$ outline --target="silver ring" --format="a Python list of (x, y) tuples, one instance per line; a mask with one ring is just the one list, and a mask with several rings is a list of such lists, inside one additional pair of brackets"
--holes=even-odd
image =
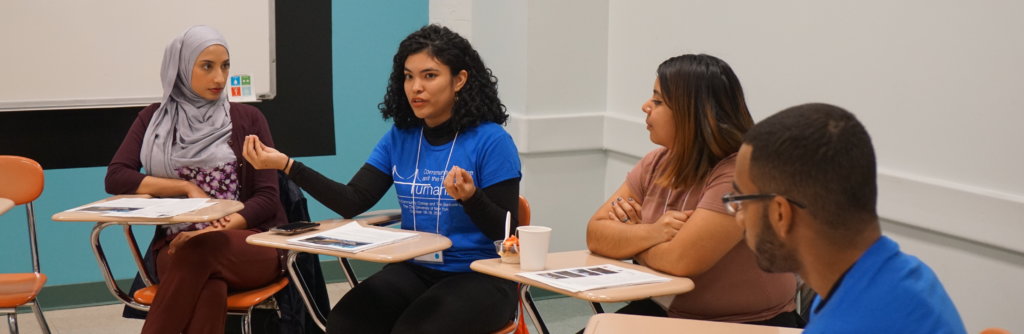
[(630, 219), (627, 217), (621, 220), (622, 223), (626, 223), (629, 222)]

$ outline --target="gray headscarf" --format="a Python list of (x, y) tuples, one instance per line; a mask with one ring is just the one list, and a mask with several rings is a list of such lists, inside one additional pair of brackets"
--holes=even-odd
[(224, 93), (215, 101), (205, 100), (191, 89), (192, 69), (199, 54), (209, 46), (219, 44), (227, 48), (227, 43), (221, 34), (212, 28), (205, 26), (193, 26), (177, 37), (166, 47), (161, 68), (161, 79), (163, 87), (162, 102), (148, 126), (141, 148), (141, 161), (148, 175), (169, 178), (179, 178), (175, 170), (180, 167), (215, 167), (236, 159), (228, 143), (231, 132), (230, 105)]

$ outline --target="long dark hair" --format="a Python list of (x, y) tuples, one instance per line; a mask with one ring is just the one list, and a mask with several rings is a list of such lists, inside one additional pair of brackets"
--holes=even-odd
[(688, 54), (671, 58), (660, 64), (657, 71), (660, 87), (667, 106), (672, 110), (676, 131), (673, 146), (657, 180), (661, 184), (675, 188), (690, 186), (705, 178), (715, 165), (729, 155), (737, 152), (742, 142), (742, 137), (754, 124), (747, 108), (742, 88), (737, 77), (728, 64), (720, 59), (712, 56)]
[(497, 79), (485, 65), (477, 52), (466, 39), (445, 27), (431, 24), (423, 27), (405, 38), (400, 44), (398, 50), (393, 58), (393, 70), (390, 76), (384, 101), (377, 106), (384, 119), (393, 119), (397, 128), (406, 129), (423, 125), (423, 120), (416, 117), (411, 108), (404, 90), (405, 62), (410, 55), (425, 51), (436, 59), (450, 68), (453, 77), (463, 70), (468, 72), (467, 81), (457, 95), (449, 122), (453, 129), (461, 130), (475, 126), (485, 121), (504, 124), (508, 117), (505, 107), (498, 98), (497, 87)]

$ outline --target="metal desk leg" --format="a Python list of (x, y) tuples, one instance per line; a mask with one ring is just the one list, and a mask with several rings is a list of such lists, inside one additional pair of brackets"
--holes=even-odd
[(601, 304), (597, 302), (592, 302), (590, 303), (594, 313), (596, 314), (605, 313)]
[[(133, 298), (129, 296), (118, 287), (108, 264), (100, 242), (100, 235), (103, 229), (112, 225), (117, 225), (117, 223), (103, 222), (98, 222), (91, 231), (91, 244), (99, 266), (101, 273), (104, 277), (107, 288), (112, 295), (128, 306), (138, 310), (145, 311), (149, 311), (149, 306), (135, 302)], [(145, 268), (140, 268), (140, 272), (144, 272)]]
[(131, 253), (139, 271), (140, 276), (146, 286), (150, 286), (153, 285), (152, 280), (145, 265), (142, 253), (134, 236), (131, 225), (123, 225), (123, 231)]
[[(31, 303), (31, 307), (43, 334), (49, 334), (51, 333), (47, 322), (45, 318), (39, 305), (38, 298)], [(16, 333), (15, 331), (11, 333)]]
[(15, 312), (16, 313), (11, 313), (7, 314), (8, 324), (10, 333), (19, 333), (17, 321), (17, 313)]
[(548, 334), (550, 333), (542, 319), (536, 306), (533, 301), (532, 297), (529, 293), (529, 285), (524, 284), (520, 284), (520, 298), (526, 302), (527, 306), (526, 311), (529, 316), (539, 331), (543, 334)]
[(354, 271), (348, 259), (346, 258), (338, 257), (339, 261), (342, 267), (343, 272), (350, 287), (350, 288), (354, 288), (359, 284), (358, 279), (354, 273)]
[(326, 330), (325, 319), (321, 319), (321, 315), (316, 309), (307, 293), (307, 288), (302, 280), (298, 277), (297, 270), (295, 266), (295, 261), (299, 252), (289, 250), (287, 255), (286, 266), (291, 279), (303, 300), (309, 313), (317, 326), (322, 330)]

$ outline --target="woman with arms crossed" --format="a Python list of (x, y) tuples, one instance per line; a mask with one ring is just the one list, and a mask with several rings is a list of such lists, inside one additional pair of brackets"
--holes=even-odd
[(588, 247), (594, 253), (618, 259), (634, 258), (638, 263), (666, 273), (693, 278), (695, 290), (684, 294), (632, 302), (618, 312), (625, 313), (796, 327), (803, 323), (794, 312), (795, 276), (788, 274), (769, 274), (760, 270), (753, 253), (741, 241), (744, 235), (722, 203), (721, 196), (732, 190), (735, 158), (744, 133), (753, 125), (738, 78), (724, 61), (709, 55), (683, 55), (665, 60), (658, 68), (652, 97), (642, 105), (651, 141), (661, 146), (648, 154), (630, 171), (625, 181), (609, 200), (600, 207), (588, 223), (587, 236)]
[(501, 126), (508, 117), (497, 95), (496, 80), (467, 40), (444, 27), (429, 25), (411, 34), (399, 45), (384, 101), (379, 107), (383, 117), (394, 121), (394, 126), (379, 142), (366, 163), (347, 184), (335, 182), (251, 137), (246, 139), (244, 156), (257, 168), (282, 169), (297, 184), (329, 208), (345, 217), (357, 215), (372, 207), (394, 184), (402, 213), (402, 229), (441, 233), (452, 240), (452, 248), (405, 262), (390, 264), (348, 292), (330, 312), (327, 327), (329, 333), (485, 333), (500, 328), (512, 318), (516, 302), (515, 286), (513, 282), (470, 271), (469, 264), (474, 260), (497, 257), (492, 241), (503, 238), (505, 213), (510, 211), (516, 216), (521, 173), (517, 150), (511, 138)]
[(224, 333), (227, 290), (244, 290), (264, 286), (282, 275), (278, 252), (273, 249), (250, 245), (245, 242), (246, 237), (286, 223), (278, 192), (278, 175), (273, 171), (258, 171), (243, 163), (241, 153), (245, 135), (253, 135), (272, 145), (269, 128), (261, 112), (252, 106), (228, 102), (223, 90), (227, 80), (230, 63), (226, 40), (215, 30), (205, 26), (194, 26), (166, 46), (161, 75), (164, 94), (162, 103), (151, 105), (141, 111), (109, 165), (105, 182), (107, 192), (114, 194), (146, 194), (158, 197), (210, 197), (243, 201), (245, 209), (213, 222), (177, 224), (159, 227), (149, 249), (156, 257), (155, 278), (159, 280), (160, 288), (149, 311), (142, 333)]

